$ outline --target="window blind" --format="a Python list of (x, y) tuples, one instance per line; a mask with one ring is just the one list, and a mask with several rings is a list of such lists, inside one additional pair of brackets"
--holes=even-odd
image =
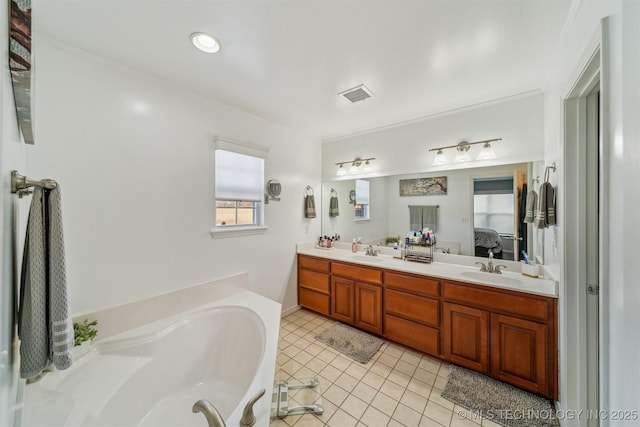
[(218, 149), (215, 154), (215, 196), (216, 200), (229, 200), (261, 202), (263, 198), (264, 180), (264, 159), (244, 154)]
[(369, 181), (361, 180), (356, 180), (356, 204), (369, 204)]

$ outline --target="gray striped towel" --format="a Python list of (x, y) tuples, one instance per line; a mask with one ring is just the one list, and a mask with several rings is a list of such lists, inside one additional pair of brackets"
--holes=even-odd
[(339, 216), (339, 210), (338, 199), (336, 196), (332, 196), (330, 199), (329, 214), (330, 217), (335, 217)]
[(538, 228), (547, 228), (552, 225), (556, 225), (555, 204), (555, 192), (553, 187), (550, 183), (546, 182), (542, 184), (540, 191), (540, 195), (539, 199), (538, 210), (535, 217), (534, 226)]
[(533, 223), (536, 217), (537, 209), (537, 202), (538, 196), (534, 189), (527, 193), (526, 202), (526, 208), (525, 217), (523, 221), (525, 223)]
[(58, 369), (67, 369), (74, 361), (71, 353), (74, 343), (73, 327), (69, 312), (66, 283), (65, 258), (59, 189), (47, 190), (35, 188), (33, 194), (28, 220), (22, 268), (18, 329), (21, 342), (20, 351), (21, 361), (20, 372), (21, 378), (31, 378), (37, 376), (52, 363)]
[(312, 193), (311, 195), (307, 195), (305, 196), (304, 211), (305, 218), (315, 218), (316, 216), (315, 201), (314, 196)]

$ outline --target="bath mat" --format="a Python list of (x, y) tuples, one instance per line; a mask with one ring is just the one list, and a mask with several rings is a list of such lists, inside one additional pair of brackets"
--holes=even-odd
[(335, 349), (361, 363), (367, 363), (383, 344), (383, 340), (351, 327), (338, 323), (316, 336), (315, 339)]
[(442, 397), (490, 420), (501, 425), (509, 427), (559, 427), (555, 414), (555, 410), (550, 401), (479, 373), (455, 365), (451, 365), (448, 381), (442, 393)]

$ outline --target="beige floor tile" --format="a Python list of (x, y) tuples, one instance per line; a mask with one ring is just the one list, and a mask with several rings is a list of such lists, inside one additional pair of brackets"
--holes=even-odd
[(421, 420), (422, 414), (400, 403), (397, 407), (392, 417), (392, 419), (396, 420), (406, 427), (417, 427)]
[(336, 380), (342, 373), (341, 371), (329, 364), (321, 371), (320, 370), (320, 375), (328, 379), (329, 379), (333, 384)]
[(325, 348), (315, 342), (311, 344), (305, 349), (305, 351), (314, 356), (315, 356), (323, 350)]
[(311, 414), (306, 414), (302, 416), (301, 416), (299, 420), (295, 425), (297, 427), (322, 427), (326, 424)]
[(300, 348), (304, 350), (305, 349), (310, 345), (313, 343), (308, 339), (306, 338), (306, 334), (305, 336), (299, 337), (301, 338), (292, 344), (295, 345)]
[(458, 418), (469, 420), (473, 422), (478, 425), (481, 424), (482, 418), (480, 414), (474, 413), (469, 410), (458, 405), (454, 405), (453, 414), (453, 419)]
[(393, 368), (397, 362), (398, 362), (399, 358), (386, 353), (382, 353), (384, 354), (381, 354), (377, 361), (386, 365), (390, 367), (391, 368)]
[(270, 427), (285, 427), (289, 425), (282, 419), (277, 418), (272, 420), (271, 420), (269, 424)]
[(429, 418), (445, 426), (449, 426), (452, 418), (452, 411), (430, 400), (427, 404), (425, 410), (423, 414)]
[(387, 354), (398, 359), (401, 357), (404, 352), (404, 351), (401, 347), (392, 344), (387, 347), (383, 352)]
[(357, 362), (353, 362), (345, 371), (347, 373), (351, 376), (359, 380), (361, 380), (368, 371), (363, 367), (361, 363)]
[(397, 406), (398, 402), (394, 399), (384, 394), (379, 392), (374, 398), (370, 405), (382, 412), (386, 414), (390, 417), (392, 416)]
[(335, 405), (329, 401), (325, 399), (324, 398), (322, 404), (324, 410), (322, 415), (314, 415), (315, 417), (326, 424), (337, 410), (338, 406)]
[(414, 392), (407, 389), (403, 395), (400, 400), (401, 403), (422, 414), (423, 413), (427, 403), (427, 398), (424, 397)]
[(283, 419), (287, 426), (294, 426), (300, 419), (303, 416), (301, 415), (292, 415), (284, 418)]
[(447, 362), (442, 362), (439, 369), (438, 374), (438, 376), (445, 377), (443, 378), (448, 378), (450, 370), (450, 364), (446, 363)]
[(361, 400), (353, 395), (349, 395), (342, 404), (340, 408), (355, 418), (359, 420), (369, 405), (365, 402)]
[(342, 371), (346, 369), (350, 366), (352, 362), (351, 360), (341, 356), (337, 357), (331, 361), (331, 365)]
[(447, 383), (447, 379), (446, 379), (442, 377), (437, 377), (437, 378), (433, 386), (443, 391)]
[(375, 389), (379, 389), (382, 385), (384, 383), (385, 379), (379, 375), (373, 372), (368, 372), (362, 379), (361, 381)]
[(343, 373), (333, 382), (338, 385), (347, 391), (351, 393), (352, 391), (359, 382), (358, 380), (352, 377), (346, 373)]
[(437, 359), (433, 358), (429, 356), (423, 356), (423, 357), (418, 366), (421, 368), (433, 373), (436, 374), (438, 373), (441, 363), (441, 361)]
[(418, 367), (412, 377), (423, 382), (430, 385), (433, 385), (437, 379), (437, 375), (431, 372)]
[(416, 379), (412, 378), (408, 384), (407, 389), (415, 393), (428, 400), (432, 389), (432, 386)]
[(377, 393), (377, 390), (362, 382), (360, 382), (354, 389), (351, 393), (355, 396), (367, 403), (371, 403), (371, 402)]
[(404, 424), (401, 423), (394, 419), (391, 419), (387, 425), (387, 427), (405, 427)]
[(344, 411), (339, 408), (331, 418), (328, 423), (329, 426), (336, 427), (355, 427), (358, 421), (350, 415)]
[(405, 361), (401, 359), (397, 363), (394, 369), (395, 370), (401, 372), (410, 376), (412, 376), (416, 370), (417, 366)]
[(450, 410), (454, 410), (454, 403), (449, 401), (445, 399), (441, 396), (442, 390), (435, 388), (433, 388), (429, 398), (429, 400), (434, 402)]
[(380, 411), (376, 409), (372, 406), (369, 406), (365, 411), (361, 418), (361, 422), (365, 424), (369, 427), (385, 427), (389, 423), (390, 417)]
[(327, 389), (323, 393), (322, 397), (327, 400), (339, 407), (344, 401), (349, 394), (348, 392), (337, 385), (333, 384)]
[(390, 373), (391, 373), (392, 369), (391, 367), (384, 364), (379, 361), (378, 361), (373, 364), (369, 370), (383, 377), (383, 378), (387, 378)]
[[(425, 416), (423, 416), (419, 425), (419, 427), (443, 427), (443, 423), (441, 424)], [(444, 427), (448, 427), (449, 426), (444, 426)]]
[(403, 387), (406, 387), (410, 381), (411, 377), (408, 375), (402, 372), (395, 370), (394, 370), (389, 374), (388, 379)]
[(412, 350), (406, 350), (401, 357), (401, 361), (402, 360), (416, 366), (418, 365), (422, 358), (422, 354), (414, 351)]
[(287, 362), (283, 364), (282, 363), (281, 370), (282, 370), (286, 372), (290, 375), (292, 375), (296, 373), (299, 369), (303, 367), (303, 365), (295, 360), (292, 359)]
[(290, 345), (288, 346), (282, 350), (282, 353), (291, 358), (292, 358), (298, 354), (301, 350), (297, 347), (292, 345)]
[(380, 389), (380, 391), (395, 400), (399, 401), (405, 392), (405, 388), (389, 380), (386, 380)]
[(293, 361), (294, 360), (302, 364), (302, 365), (306, 365), (306, 364), (315, 357), (304, 351), (300, 351), (297, 355), (293, 357)]
[(291, 344), (299, 340), (300, 337), (292, 333), (288, 333), (290, 334), (283, 335), (281, 339), (285, 342), (289, 344)]
[(324, 361), (325, 362), (329, 363), (335, 359), (336, 355), (336, 354), (332, 352), (329, 348), (326, 348), (316, 355), (316, 357)]
[(313, 359), (309, 361), (306, 365), (306, 367), (318, 373), (322, 371), (328, 364), (320, 359), (318, 358), (313, 358)]
[(317, 373), (314, 371), (305, 366), (304, 365), (301, 369), (296, 372), (295, 372), (294, 376), (300, 381), (306, 380), (317, 377)]

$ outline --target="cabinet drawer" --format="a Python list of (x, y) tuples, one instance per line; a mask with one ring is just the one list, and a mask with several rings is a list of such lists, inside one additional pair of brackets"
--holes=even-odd
[(314, 311), (324, 314), (328, 316), (330, 313), (330, 297), (327, 295), (305, 289), (306, 288), (298, 288), (298, 301), (299, 305)]
[(299, 286), (315, 290), (322, 293), (329, 294), (330, 286), (330, 276), (327, 274), (317, 272), (304, 269), (299, 269), (299, 275), (298, 280)]
[(439, 301), (428, 298), (413, 295), (402, 292), (398, 292), (390, 289), (385, 289), (385, 313), (391, 314), (428, 325), (438, 327), (440, 323)]
[(317, 271), (325, 272), (330, 273), (330, 262), (326, 260), (299, 255), (298, 258), (298, 264), (300, 268), (304, 268)]
[(439, 330), (391, 315), (385, 314), (385, 322), (384, 326), (385, 332), (384, 336), (389, 339), (406, 345), (410, 347), (428, 354), (439, 356), (440, 331)]
[(507, 313), (542, 321), (546, 321), (550, 319), (552, 315), (551, 311), (553, 306), (548, 299), (542, 297), (538, 298), (519, 293), (502, 290), (498, 291), (494, 291), (480, 285), (468, 285), (446, 282), (443, 285), (443, 290), (444, 300), (462, 303), (468, 305), (483, 308), (493, 312)]
[(389, 272), (385, 272), (384, 279), (385, 287), (401, 290), (419, 295), (437, 297), (439, 296), (439, 281), (430, 278), (420, 277)]
[(350, 278), (356, 280), (379, 284), (382, 284), (382, 270), (370, 268), (361, 267), (349, 264), (338, 263), (334, 262), (331, 266), (331, 272), (335, 275)]

